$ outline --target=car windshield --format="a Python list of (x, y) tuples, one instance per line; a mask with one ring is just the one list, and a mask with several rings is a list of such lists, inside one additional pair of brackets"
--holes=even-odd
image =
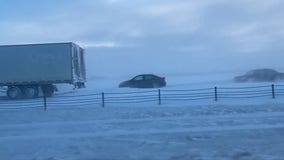
[(245, 74), (245, 75), (249, 76), (254, 74), (256, 72), (254, 71), (250, 71)]
[(137, 77), (133, 78), (133, 80), (138, 81), (143, 80), (143, 76), (135, 76)]

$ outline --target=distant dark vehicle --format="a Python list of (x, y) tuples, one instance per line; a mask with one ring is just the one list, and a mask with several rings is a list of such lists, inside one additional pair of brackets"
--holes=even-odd
[(164, 77), (160, 77), (152, 74), (145, 74), (141, 75), (138, 75), (131, 79), (120, 83), (119, 85), (120, 89), (122, 87), (139, 88), (157, 88), (166, 86), (166, 82)]
[(271, 82), (279, 80), (283, 80), (284, 78), (284, 73), (281, 73), (276, 71), (272, 69), (258, 69), (250, 71), (245, 74), (244, 75), (235, 77), (234, 80), (236, 82)]

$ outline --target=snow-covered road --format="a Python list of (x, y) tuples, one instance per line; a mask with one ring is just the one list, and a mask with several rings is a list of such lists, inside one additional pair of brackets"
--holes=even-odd
[[(134, 119), (99, 120), (94, 120), (74, 122), (61, 122), (21, 124), (9, 125), (2, 125), (0, 128), (0, 141), (12, 139), (16, 139), (18, 140), (23, 139), (46, 138), (61, 138), (84, 137), (118, 136), (123, 135), (135, 135), (158, 134), (167, 134), (187, 132), (208, 132), (225, 131), (244, 130), (263, 129), (284, 128), (284, 112), (278, 112), (266, 113), (252, 113), (236, 115), (226, 115), (186, 117), (144, 118)], [(37, 133), (41, 132), (41, 134)]]
[(224, 106), (220, 105), (210, 106), (176, 106), (128, 107), (90, 108), (51, 109), (45, 112), (40, 109), (17, 110), (11, 111), (0, 111), (1, 124), (0, 129), (0, 159), (23, 160), (33, 159), (34, 160), (59, 160), (64, 159), (68, 160), (111, 159), (223, 159), (255, 159), (259, 160), (264, 159), (281, 160), (284, 156), (284, 107), (280, 104), (273, 104), (269, 106), (265, 105), (239, 106)]

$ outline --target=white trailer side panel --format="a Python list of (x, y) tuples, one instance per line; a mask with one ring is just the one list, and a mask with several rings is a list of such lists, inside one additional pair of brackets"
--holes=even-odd
[(19, 84), (24, 83), (41, 83), (54, 82), (58, 83), (62, 82), (72, 82), (72, 59), (71, 55), (72, 49), (72, 43), (59, 43), (57, 44), (46, 44), (24, 45), (0, 46), (0, 84), (15, 83)]

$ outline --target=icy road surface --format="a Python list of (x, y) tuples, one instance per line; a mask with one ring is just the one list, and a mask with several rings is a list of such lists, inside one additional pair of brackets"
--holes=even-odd
[(0, 111), (0, 159), (7, 160), (122, 160), (130, 159), (137, 160), (149, 160), (153, 159), (162, 160), (192, 160), (228, 159), (237, 160), (245, 159), (250, 160), (281, 160), (284, 156), (284, 106), (279, 104), (251, 105), (236, 106), (232, 105), (184, 106), (175, 106), (121, 107), (109, 107), (103, 108), (90, 106), (85, 108), (55, 109), (44, 111), (40, 108), (22, 110)]
[[(160, 105), (155, 102), (136, 104), (107, 104), (103, 109), (100, 104), (79, 106), (75, 104), (59, 106), (48, 104), (47, 112), (43, 110), (42, 99), (36, 99), (31, 102), (11, 101), (5, 99), (3, 90), (0, 94), (1, 98), (0, 105), (7, 109), (0, 109), (0, 160), (284, 160), (284, 96), (273, 99), (269, 97), (238, 100), (240, 99), (230, 100), (221, 99), (215, 103), (213, 99), (197, 101), (164, 102)], [(218, 86), (225, 86), (234, 87), (240, 85), (255, 86), (271, 84), (233, 84), (229, 79), (222, 81), (217, 76), (213, 82), (212, 77), (203, 79), (198, 77), (194, 80), (192, 76), (186, 79), (182, 77), (167, 77), (168, 85), (165, 89), (180, 89), (203, 88)], [(97, 92), (123, 92), (134, 91), (130, 89), (118, 89), (117, 85), (121, 80), (113, 79), (109, 80), (105, 79), (99, 80), (88, 82), (86, 90), (70, 91), (59, 86), (61, 92), (54, 96), (53, 100), (62, 100), (59, 95), (75, 95), (73, 100), (80, 99), (79, 95)], [(22, 106), (18, 109), (10, 109), (19, 105)], [(33, 109), (31, 103), (37, 103)]]

